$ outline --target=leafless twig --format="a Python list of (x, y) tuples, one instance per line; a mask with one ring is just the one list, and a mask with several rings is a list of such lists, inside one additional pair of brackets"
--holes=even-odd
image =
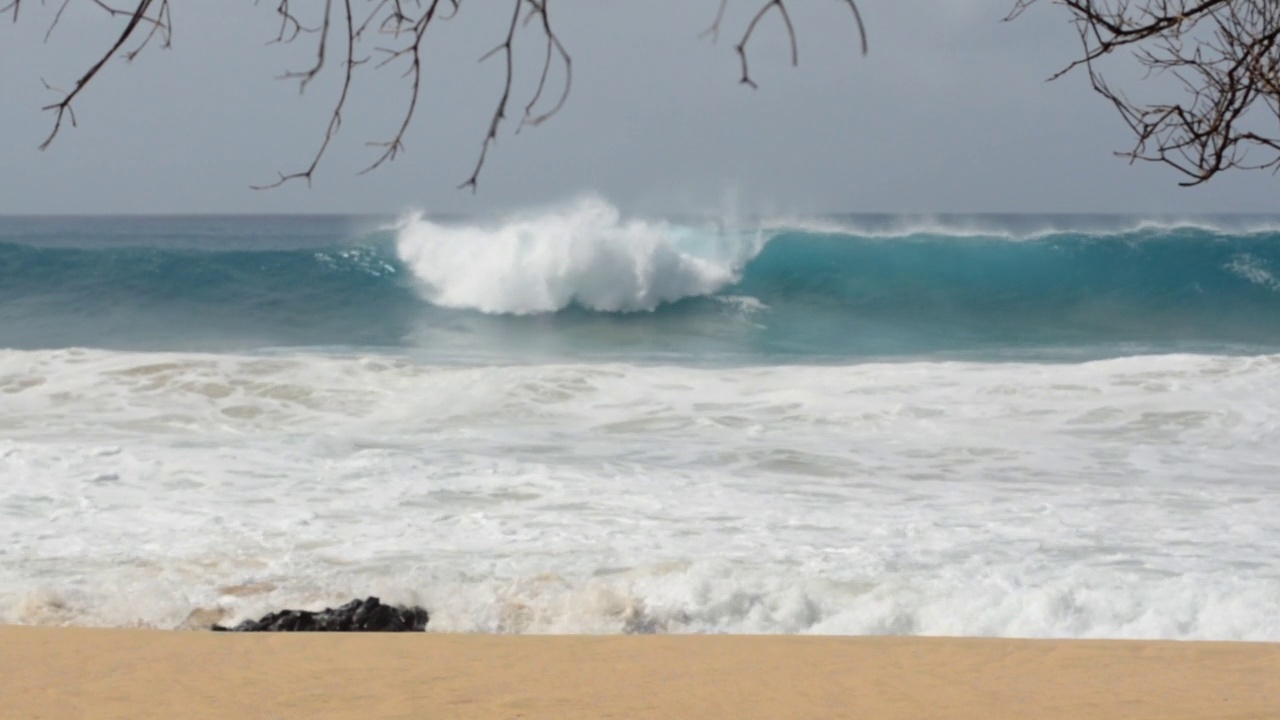
[[(63, 2), (56, 13), (44, 36), (44, 42), (48, 42), (54, 30), (58, 25), (61, 19), (63, 13), (72, 0), (63, 0)], [(16, 5), (17, 0), (15, 0)]]
[(710, 36), (713, 43), (718, 42), (721, 24), (723, 20), (725, 12), (727, 8), (728, 0), (720, 0), (716, 15), (711, 25), (698, 36), (700, 38)]
[[(382, 154), (360, 173), (365, 174), (396, 158), (404, 148), (403, 139), (409, 127), (417, 107), (420, 91), (423, 67), (421, 49), (427, 31), (435, 19), (441, 0), (433, 0), (425, 13), (412, 23), (407, 32), (412, 33), (412, 40), (405, 46), (395, 50), (379, 48), (388, 55), (384, 62), (379, 63), (379, 67), (408, 56), (410, 68), (405, 73), (412, 78), (411, 82), (408, 105), (398, 129), (392, 138), (386, 141), (367, 143), (371, 146), (384, 148)], [(395, 25), (391, 32), (396, 35), (404, 32), (399, 24), (410, 20), (402, 14), (393, 18)], [(369, 24), (367, 20), (361, 31)]]
[[(758, 87), (750, 74), (748, 57), (746, 52), (747, 46), (754, 34), (760, 21), (772, 10), (776, 10), (784, 23), (789, 43), (792, 66), (798, 65), (798, 41), (795, 29), (785, 0), (768, 0), (756, 11), (739, 41), (735, 46), (735, 50), (740, 59), (741, 75), (739, 82), (754, 88)], [(717, 42), (729, 0), (720, 0), (713, 23), (698, 36), (701, 37), (711, 36), (712, 42)], [(866, 28), (855, 0), (843, 0), (851, 10), (858, 30), (862, 55), (866, 55), (868, 51)]]
[[(1070, 12), (1082, 45), (1082, 55), (1049, 79), (1054, 79), (1083, 66), (1095, 91), (1110, 102), (1136, 137), (1133, 149), (1117, 153), (1125, 158), (1167, 164), (1188, 177), (1181, 185), (1196, 186), (1231, 168), (1280, 170), (1280, 3), (1275, 0), (1053, 0)], [(1126, 49), (1150, 75), (1171, 77), (1179, 95), (1175, 100), (1141, 103), (1107, 81), (1099, 65), (1105, 57)], [(1018, 0), (1007, 17), (1014, 19), (1038, 0)]]
[(522, 0), (515, 0), (511, 21), (504, 41), (479, 59), (482, 62), (500, 52), (504, 53), (505, 65), (505, 80), (502, 93), (490, 122), (489, 129), (482, 142), (481, 149), (475, 168), (469, 178), (459, 185), (459, 190), (471, 186), (472, 192), (476, 190), (478, 177), (487, 157), (487, 153), (491, 145), (496, 141), (498, 128), (505, 116), (507, 104), (510, 96), (514, 71), (512, 46), (519, 18)]
[[(405, 109), (388, 140), (367, 143), (381, 151), (361, 173), (369, 172), (397, 158), (404, 150), (406, 136), (420, 106), (425, 69), (423, 48), (437, 26), (459, 14), (464, 0), (328, 0), (303, 6), (293, 0), (272, 0), (271, 7), (278, 23), (270, 43), (314, 42), (314, 60), (303, 69), (284, 72), (283, 79), (295, 80), (303, 93), (333, 64), (331, 42), (343, 42), (337, 91), (325, 130), (305, 169), (279, 174), (274, 182), (251, 186), (262, 190), (300, 179), (310, 183), (341, 128), (358, 67), (376, 56), (375, 68), (402, 64), (407, 82)], [(506, 0), (512, 4), (500, 43), (479, 59), (483, 61), (498, 55), (503, 59), (501, 91), (481, 143), (473, 171), (459, 187), (475, 189), (517, 92), (519, 70), (515, 48), (517, 37), (528, 32), (541, 47), (542, 58), (526, 99), (521, 99), (524, 110), (515, 131), (545, 122), (564, 109), (573, 85), (573, 60), (553, 23), (549, 7), (553, 0)], [(73, 103), (115, 56), (129, 62), (158, 38), (163, 48), (171, 46), (173, 24), (168, 0), (86, 0), (106, 12), (107, 16), (122, 23), (108, 49), (82, 74), (69, 91), (50, 90), (62, 94), (62, 99), (43, 108), (55, 113), (52, 130), (40, 147), (48, 148), (66, 122), (76, 125)], [(785, 24), (793, 64), (798, 63), (799, 43), (786, 0), (770, 0), (759, 7), (735, 48), (741, 60), (742, 82), (755, 87), (748, 70), (746, 47), (764, 16), (775, 10)], [(866, 51), (866, 31), (855, 0), (841, 0), (852, 9), (864, 55)], [(726, 13), (727, 0), (721, 0), (713, 26), (702, 34), (716, 38)], [(62, 0), (46, 32), (47, 41), (73, 0)], [(16, 23), (22, 0), (0, 4), (0, 15), (10, 14)], [(137, 2), (131, 7), (118, 7), (114, 3)]]
[[(294, 179), (304, 179), (310, 185), (314, 173), (330, 144), (340, 128), (342, 120), (342, 114), (349, 96), (354, 68), (358, 64), (355, 58), (355, 27), (351, 0), (342, 0), (347, 43), (343, 67), (344, 73), (340, 92), (331, 114), (322, 142), (306, 169), (289, 174), (281, 173), (276, 181), (268, 184), (251, 186), (255, 189), (266, 189), (276, 187)], [(288, 77), (300, 79), (300, 88), (304, 90), (306, 86), (318, 73), (325, 63), (325, 53), (332, 9), (332, 0), (326, 0), (317, 61), (316, 65), (306, 71), (285, 74)], [(282, 5), (288, 4), (282, 0)]]
[[(543, 0), (537, 6), (537, 11), (529, 16), (530, 20), (535, 16), (540, 18), (545, 41), (545, 57), (537, 88), (525, 108), (525, 112), (521, 122), (521, 126), (527, 125), (536, 126), (558, 113), (567, 101), (572, 85), (572, 59), (553, 30), (547, 10), (547, 0)], [(553, 61), (558, 56), (565, 70), (565, 80), (558, 100), (548, 109), (535, 115), (534, 109), (542, 98)]]
[[(137, 48), (125, 54), (126, 59), (131, 59), (146, 46), (153, 36), (157, 26), (165, 39), (165, 46), (169, 40), (168, 9), (168, 0), (139, 0), (138, 4), (130, 14), (126, 24), (111, 46), (76, 82), (72, 89), (57, 102), (44, 106), (44, 110), (53, 111), (55, 115), (54, 125), (50, 133), (39, 146), (42, 151), (50, 145), (60, 130), (65, 118), (75, 127), (76, 121), (71, 103), (92, 81), (107, 63), (129, 40), (143, 23), (150, 24), (152, 29)], [(154, 4), (157, 8), (156, 14), (153, 18), (147, 14)], [(121, 12), (110, 8), (106, 8), (114, 14)]]
[[(344, 0), (345, 20), (341, 25), (346, 34), (347, 50), (342, 88), (321, 143), (309, 166), (300, 172), (281, 173), (275, 182), (254, 187), (258, 189), (276, 187), (294, 179), (305, 179), (309, 184), (316, 169), (341, 126), (341, 117), (352, 82), (352, 70), (366, 59), (357, 59), (357, 47), (366, 34), (374, 29), (381, 42), (371, 50), (380, 56), (375, 68), (403, 62), (408, 83), (406, 107), (394, 132), (388, 140), (366, 143), (382, 151), (360, 174), (367, 173), (397, 158), (404, 149), (404, 141), (420, 103), (424, 69), (423, 50), (429, 32), (437, 25), (452, 18), (461, 10), (461, 0), (370, 0), (371, 9), (358, 24), (352, 15), (352, 0)], [(528, 9), (523, 26), (537, 26), (546, 46), (545, 57), (537, 85), (526, 107), (521, 125), (537, 125), (557, 113), (564, 105), (571, 87), (572, 63), (570, 56), (554, 30), (548, 9), (551, 0), (512, 0), (511, 15), (503, 41), (480, 60), (501, 53), (505, 60), (504, 85), (472, 173), (459, 187), (475, 189), (491, 148), (495, 142), (511, 101), (516, 72), (513, 44), (520, 28), (522, 11)], [(311, 29), (294, 14), (287, 0), (279, 0), (276, 11), (281, 18), (281, 26), (276, 41), (288, 43), (305, 34), (318, 33), (316, 60), (307, 70), (286, 74), (287, 78), (298, 79), (303, 89), (322, 71), (327, 62), (327, 40), (331, 24), (331, 0), (327, 0), (319, 28)], [(546, 93), (549, 78), (557, 60), (565, 72), (564, 84), (555, 104), (545, 111), (537, 112), (537, 106)]]

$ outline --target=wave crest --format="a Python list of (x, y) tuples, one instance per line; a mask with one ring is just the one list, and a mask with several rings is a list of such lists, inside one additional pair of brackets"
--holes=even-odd
[(708, 296), (738, 281), (742, 268), (764, 247), (761, 233), (741, 234), (711, 228), (700, 230), (657, 221), (623, 220), (617, 208), (599, 198), (587, 197), (561, 209), (510, 218), (494, 226), (438, 224), (416, 214), (399, 225), (396, 245), (398, 257), (418, 280), (423, 298), (436, 305), (499, 314), (529, 314), (555, 312), (574, 304), (597, 311), (651, 311), (660, 305), (689, 297)]

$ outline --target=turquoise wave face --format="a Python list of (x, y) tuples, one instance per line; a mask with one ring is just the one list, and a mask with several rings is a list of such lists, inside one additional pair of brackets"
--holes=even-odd
[(693, 362), (820, 361), (889, 356), (1100, 357), (1150, 352), (1259, 352), (1280, 349), (1280, 233), (1266, 228), (1232, 232), (1192, 225), (1042, 232), (1016, 237), (996, 231), (751, 230), (747, 232), (661, 222), (625, 222), (596, 207), (588, 213), (482, 228), (408, 221), (395, 229), (355, 231), (351, 220), (314, 218), (5, 220), (0, 226), (0, 346), (14, 348), (94, 347), (222, 351), (305, 346), (421, 353), (441, 359), (601, 359)]
[(1280, 234), (1221, 235), (1192, 227), (1165, 231), (1147, 230), (1110, 235), (1062, 233), (1021, 240), (927, 234), (887, 238), (869, 238), (838, 234), (785, 233), (775, 237), (749, 266), (732, 292), (763, 299), (772, 309), (772, 319), (779, 328), (792, 328), (797, 347), (822, 334), (842, 351), (899, 353), (1052, 349), (1161, 351), (1237, 345), (1273, 346), (1280, 338), (1280, 282), (1272, 273), (1280, 270)]

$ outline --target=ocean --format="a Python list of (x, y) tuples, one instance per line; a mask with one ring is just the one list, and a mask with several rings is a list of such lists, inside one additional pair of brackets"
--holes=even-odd
[(1280, 640), (1280, 217), (1017, 215), (655, 218), (626, 216), (601, 198), (497, 218), (205, 217), (0, 217), (0, 623), (196, 628), (289, 607), (321, 607), (368, 595), (428, 607), (431, 630), (496, 633), (795, 633)]

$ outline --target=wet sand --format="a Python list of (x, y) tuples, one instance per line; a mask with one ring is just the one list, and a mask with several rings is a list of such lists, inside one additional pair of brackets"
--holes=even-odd
[(1280, 644), (1025, 640), (950, 638), (746, 636), (515, 636), (426, 634), (246, 634), (0, 626), (0, 716), (8, 720), (82, 718), (674, 718), (805, 718), (1115, 720), (1215, 718), (1274, 720), (1280, 717)]

